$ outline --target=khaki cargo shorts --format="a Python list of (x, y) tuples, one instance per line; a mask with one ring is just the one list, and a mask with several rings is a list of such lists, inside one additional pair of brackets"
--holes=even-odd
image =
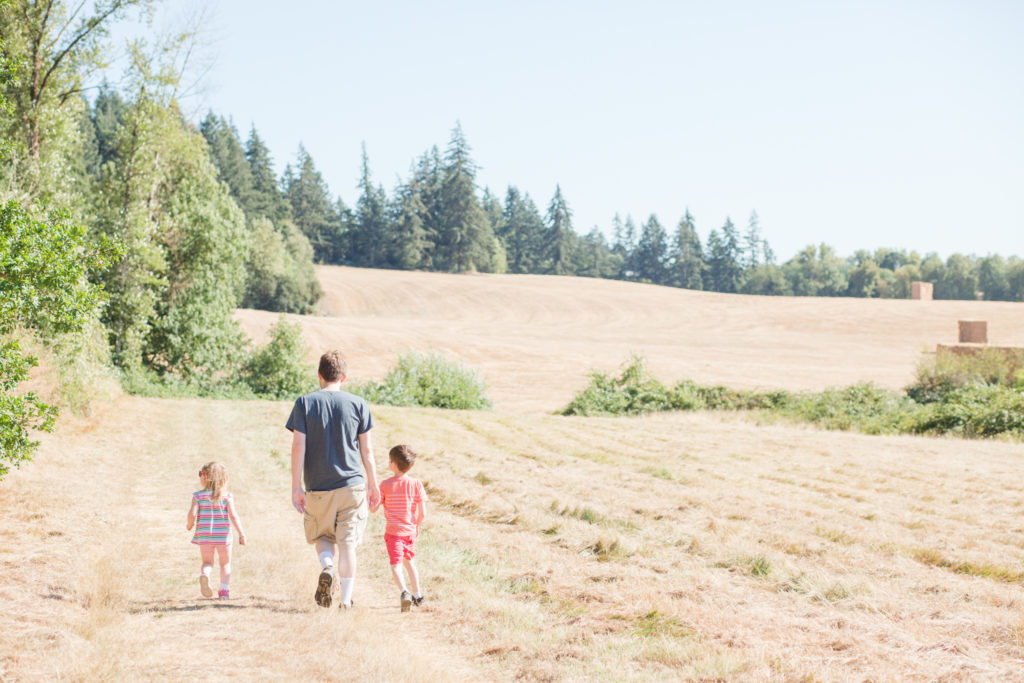
[(368, 516), (368, 507), (366, 499), (366, 484), (362, 484), (355, 486), (341, 488), (329, 491), (306, 491), (306, 509), (304, 515), (304, 526), (307, 542), (314, 543), (319, 537), (354, 547), (361, 543)]

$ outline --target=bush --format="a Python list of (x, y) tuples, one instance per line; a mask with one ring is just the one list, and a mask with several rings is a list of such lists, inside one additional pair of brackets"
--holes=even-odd
[(968, 437), (988, 437), (1006, 433), (1017, 436), (1024, 436), (1024, 390), (999, 385), (976, 384), (951, 391), (941, 402), (933, 402), (925, 406), (914, 425), (913, 431), (920, 433), (953, 433)]
[(912, 433), (943, 434), (950, 433), (966, 437), (988, 437), (1003, 434), (1024, 438), (1024, 381), (1011, 356), (982, 354), (979, 358), (953, 358), (919, 370), (918, 379), (903, 395), (868, 382), (845, 387), (795, 394), (783, 391), (758, 392), (732, 389), (724, 386), (701, 386), (690, 380), (681, 381), (669, 389), (650, 376), (642, 358), (633, 356), (616, 378), (597, 371), (592, 373), (590, 382), (561, 413), (565, 415), (632, 415), (665, 410), (759, 410), (785, 418), (811, 423), (829, 429), (847, 430), (854, 429), (870, 434)]
[(672, 409), (672, 397), (692, 405), (697, 405), (698, 397), (692, 394), (687, 386), (678, 387), (671, 392), (663, 385), (649, 375), (644, 359), (634, 355), (622, 369), (618, 377), (612, 377), (600, 372), (590, 373), (591, 383), (560, 413), (564, 415), (632, 415)]
[(765, 393), (732, 389), (722, 386), (705, 387), (688, 380), (681, 381), (669, 389), (651, 376), (642, 357), (634, 356), (623, 368), (618, 377), (612, 377), (600, 372), (592, 372), (590, 384), (560, 413), (566, 415), (633, 415), (659, 411), (712, 409), (729, 410), (775, 408), (785, 404), (790, 400), (790, 393), (779, 391)]
[(353, 382), (347, 388), (350, 392), (360, 396), (372, 403), (400, 406), (419, 406), (452, 409), (469, 409), (474, 410), (489, 409), (492, 405), (486, 394), (484, 384), (475, 371), (465, 367), (459, 362), (450, 360), (439, 354), (422, 354), (411, 352), (399, 357), (397, 364), (389, 371), (381, 383), (368, 382), (362, 383)]
[(786, 416), (810, 422), (829, 429), (846, 430), (855, 428), (868, 433), (897, 433), (909, 430), (917, 410), (916, 404), (908, 398), (870, 383), (861, 383), (847, 387), (827, 389), (823, 391), (797, 395), (790, 403), (782, 408), (781, 413)]
[(245, 365), (242, 372), (243, 381), (256, 395), (280, 400), (297, 396), (316, 389), (313, 371), (304, 362), (306, 350), (301, 337), (300, 326), (289, 324), (282, 315), (278, 321), (270, 330), (270, 339), (266, 345), (256, 350)]
[(1014, 387), (1024, 390), (1024, 368), (1021, 364), (1020, 360), (994, 349), (984, 349), (979, 352), (967, 355), (946, 354), (940, 355), (929, 361), (923, 361), (918, 365), (915, 382), (904, 389), (907, 395), (915, 401), (922, 404), (944, 401), (951, 394), (959, 389), (972, 385), (990, 385)]

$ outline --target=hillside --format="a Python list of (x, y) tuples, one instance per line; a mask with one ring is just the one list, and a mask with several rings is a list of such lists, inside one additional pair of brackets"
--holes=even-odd
[[(868, 380), (896, 389), (908, 384), (923, 351), (934, 351), (935, 343), (956, 343), (958, 319), (987, 319), (991, 343), (1024, 344), (1024, 315), (1017, 303), (761, 297), (700, 292), (608, 280), (530, 275), (462, 275), (321, 266), (318, 271), (325, 293), (318, 316), (288, 316), (301, 324), (312, 355), (327, 347), (341, 347), (349, 357), (351, 376), (364, 379), (381, 377), (400, 352), (436, 349), (481, 371), (497, 409), (519, 412), (550, 412), (565, 405), (593, 369), (614, 370), (634, 352), (647, 356), (652, 373), (666, 381), (689, 377), (703, 383), (721, 383), (740, 388), (818, 389)], [(244, 310), (237, 315), (246, 332), (259, 340), (278, 316), (268, 312)]]

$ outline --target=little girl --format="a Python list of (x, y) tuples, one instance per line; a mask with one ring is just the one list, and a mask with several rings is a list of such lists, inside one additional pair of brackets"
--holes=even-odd
[(198, 473), (203, 489), (193, 493), (191, 506), (188, 513), (187, 530), (196, 527), (192, 542), (200, 547), (202, 565), (199, 581), (203, 597), (212, 597), (210, 581), (214, 560), (215, 548), (219, 557), (221, 586), (217, 596), (221, 599), (229, 599), (229, 589), (232, 535), (229, 522), (233, 523), (238, 533), (240, 545), (246, 545), (246, 538), (235, 510), (231, 494), (226, 489), (227, 474), (225, 466), (218, 462), (208, 462)]

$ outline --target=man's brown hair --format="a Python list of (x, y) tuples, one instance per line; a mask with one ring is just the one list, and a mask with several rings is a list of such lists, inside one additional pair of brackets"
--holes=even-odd
[(407, 445), (397, 445), (390, 449), (389, 453), (389, 457), (391, 461), (395, 462), (397, 469), (403, 473), (407, 472), (413, 465), (417, 456), (415, 452)]
[(342, 353), (337, 350), (330, 350), (323, 354), (320, 359), (318, 371), (323, 380), (327, 382), (335, 382), (344, 378), (347, 374), (347, 363)]

